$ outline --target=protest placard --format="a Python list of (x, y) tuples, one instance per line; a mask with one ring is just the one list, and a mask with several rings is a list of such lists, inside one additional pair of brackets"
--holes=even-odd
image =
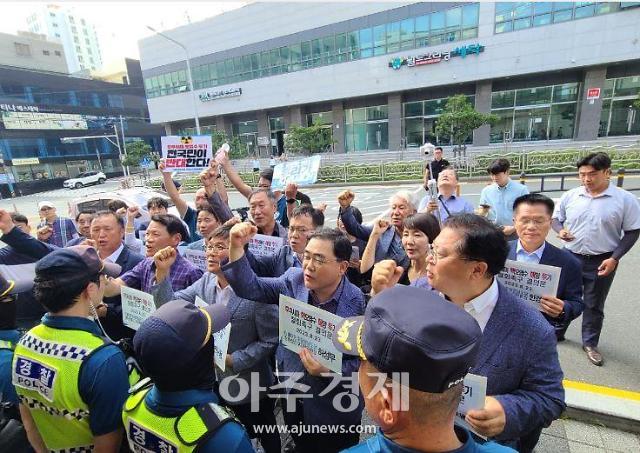
[[(468, 429), (475, 432), (465, 420), (465, 417), (468, 411), (474, 409), (480, 409), (484, 408), (486, 395), (487, 381), (487, 377), (471, 374), (467, 374), (464, 379), (464, 387), (460, 403), (456, 412), (456, 422)], [(487, 438), (477, 433), (476, 434), (486, 439)]]
[(283, 345), (290, 350), (297, 353), (303, 348), (307, 348), (319, 362), (334, 372), (342, 374), (342, 353), (337, 350), (333, 344), (332, 339), (337, 327), (342, 323), (342, 318), (331, 313), (284, 295), (280, 295), (279, 306), (279, 337)]
[[(231, 327), (231, 322), (225, 328), (213, 334), (214, 342), (214, 364), (223, 371), (225, 371), (226, 365), (225, 359), (228, 351), (228, 347)], [(196, 296), (195, 301), (195, 305), (202, 308), (206, 307), (207, 305), (200, 297)]]
[(511, 290), (516, 296), (538, 308), (541, 296), (546, 295), (556, 296), (561, 272), (561, 268), (547, 265), (528, 263), (511, 260), (506, 260), (505, 266), (503, 270), (498, 276), (498, 281)]
[(165, 168), (164, 172), (199, 172), (206, 168), (208, 168), (213, 157), (212, 144), (212, 137), (208, 135), (200, 136), (165, 136), (161, 137), (162, 156), (165, 160)]
[(206, 254), (203, 250), (187, 249), (189, 248), (183, 250), (182, 254), (185, 259), (204, 272), (207, 272), (207, 261)]
[(260, 234), (256, 234), (255, 236), (250, 239), (249, 246), (249, 250), (253, 255), (258, 256), (267, 256), (275, 254), (284, 244), (284, 238), (277, 237), (264, 235)]
[(316, 182), (321, 160), (321, 156), (317, 155), (308, 158), (285, 162), (278, 164), (274, 167), (273, 177), (271, 187), (272, 190), (281, 190), (285, 188), (286, 184), (292, 182), (298, 184), (299, 186), (312, 184)]
[(121, 289), (121, 297), (123, 324), (132, 329), (137, 330), (142, 322), (156, 310), (156, 306), (152, 295), (135, 289), (123, 286)]

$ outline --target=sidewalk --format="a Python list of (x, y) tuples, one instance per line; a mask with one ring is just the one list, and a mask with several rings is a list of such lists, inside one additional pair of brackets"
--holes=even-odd
[(535, 452), (540, 453), (581, 453), (610, 452), (623, 452), (636, 453), (640, 451), (640, 436), (632, 433), (568, 419), (561, 419), (556, 421), (548, 428), (543, 431)]

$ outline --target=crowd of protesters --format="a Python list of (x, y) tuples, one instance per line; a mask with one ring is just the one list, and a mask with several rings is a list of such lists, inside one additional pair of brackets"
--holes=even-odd
[[(581, 186), (566, 192), (558, 203), (509, 179), (509, 160), (499, 158), (487, 168), (492, 182), (483, 189), (477, 209), (459, 193), (458, 175), (436, 147), (436, 158), (425, 170), (426, 197), (418, 199), (411, 192), (400, 190), (389, 199), (389, 210), (367, 225), (355, 204), (358, 195), (348, 188), (338, 195), (335, 229), (325, 225), (325, 205), (317, 205), (294, 184), (272, 190), (273, 168), (262, 170), (257, 188), (246, 185), (225, 154), (201, 175), (194, 206), (187, 204), (171, 174), (163, 171), (163, 186), (168, 198), (154, 197), (144, 206), (130, 206), (115, 199), (104, 212), (80, 211), (74, 219), (60, 217), (53, 202), (39, 202), (40, 221), (33, 236), (26, 213), (0, 211), (1, 240), (7, 245), (0, 249), (0, 393), (4, 409), (0, 423), (0, 451), (201, 452), (360, 452), (532, 452), (542, 432), (566, 409), (557, 347), (571, 322), (582, 315), (582, 343), (588, 360), (599, 367), (605, 362), (597, 346), (603, 326), (605, 302), (619, 262), (640, 235), (640, 207), (636, 197), (610, 183), (611, 160), (604, 152), (587, 155), (576, 164)], [(332, 338), (336, 349), (343, 353), (341, 373), (332, 373), (307, 347), (295, 353), (280, 342), (278, 302), (284, 295), (341, 318)], [(518, 297), (497, 280), (507, 259), (561, 268), (557, 293), (542, 295), (538, 308)], [(121, 292), (126, 286), (152, 295), (157, 309), (135, 330), (124, 324)], [(485, 405), (456, 419), (467, 373), (486, 377)], [(250, 219), (243, 221), (232, 214), (221, 172), (248, 202)], [(214, 335), (231, 324), (224, 370), (214, 363)], [(269, 255), (257, 254), (248, 246), (257, 234), (279, 238), (283, 244)], [(364, 410), (378, 430), (359, 445)], [(189, 260), (185, 250), (204, 252), (205, 268)], [(552, 228), (566, 245), (560, 249), (546, 241)], [(169, 213), (169, 199), (179, 215)]]

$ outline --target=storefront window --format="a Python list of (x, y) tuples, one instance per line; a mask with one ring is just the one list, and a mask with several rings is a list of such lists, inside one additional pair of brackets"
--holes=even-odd
[(546, 104), (550, 103), (552, 87), (543, 87), (539, 88), (536, 88), (517, 90), (516, 95), (516, 106), (523, 106), (541, 104)]
[(358, 151), (388, 149), (388, 120), (387, 105), (345, 110), (345, 149), (348, 151)]
[(603, 105), (600, 124), (599, 135), (604, 136), (635, 135), (640, 133), (640, 109), (634, 106), (637, 99), (640, 98), (640, 75), (636, 75), (615, 79), (607, 79), (605, 83)]

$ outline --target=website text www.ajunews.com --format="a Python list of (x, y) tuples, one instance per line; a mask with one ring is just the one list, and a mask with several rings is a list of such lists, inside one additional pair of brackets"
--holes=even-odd
[(292, 425), (280, 425), (267, 424), (263, 425), (253, 425), (256, 434), (267, 433), (290, 434), (294, 435), (303, 434), (375, 434), (377, 428), (376, 425), (352, 425), (348, 426), (342, 425), (306, 425), (302, 424)]

